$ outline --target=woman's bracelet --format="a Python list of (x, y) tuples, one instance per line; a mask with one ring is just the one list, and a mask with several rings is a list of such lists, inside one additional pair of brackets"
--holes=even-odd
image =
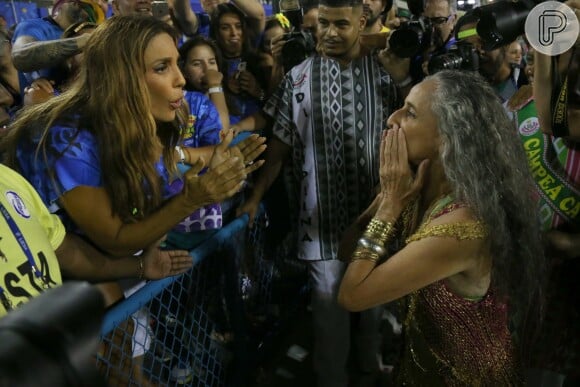
[(210, 87), (208, 90), (208, 94), (219, 93), (223, 93), (223, 87), (219, 86), (214, 86), (216, 87)]
[(358, 240), (358, 246), (359, 246), (365, 249), (370, 250), (374, 252), (380, 257), (381, 257), (385, 256), (387, 252), (385, 248), (381, 245), (375, 241), (363, 237)]
[(394, 236), (396, 230), (395, 229), (393, 223), (389, 222), (384, 222), (378, 219), (373, 218), (368, 225), (365, 232), (363, 236), (367, 239), (373, 240), (378, 244), (383, 245), (390, 239)]
[(370, 250), (356, 249), (353, 254), (350, 262), (359, 261), (363, 260), (364, 261), (369, 261), (375, 263), (379, 260), (380, 256), (376, 253)]
[(186, 156), (184, 151), (182, 147), (180, 146), (175, 146), (175, 149), (179, 156), (179, 159), (181, 163), (185, 163), (186, 161)]

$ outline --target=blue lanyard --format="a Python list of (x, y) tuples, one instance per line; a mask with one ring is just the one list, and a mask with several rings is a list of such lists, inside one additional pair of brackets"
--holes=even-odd
[(0, 211), (7, 223), (10, 228), (12, 233), (18, 242), (24, 254), (25, 254), (34, 274), (37, 278), (41, 278), (44, 283), (44, 278), (42, 278), (42, 273), (38, 269), (36, 265), (30, 248), (18, 226), (8, 211), (2, 203), (0, 203)]

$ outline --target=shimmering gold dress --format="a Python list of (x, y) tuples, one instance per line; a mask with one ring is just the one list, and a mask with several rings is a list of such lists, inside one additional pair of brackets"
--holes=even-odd
[[(520, 366), (516, 359), (508, 324), (507, 304), (495, 297), (491, 289), (481, 300), (468, 300), (453, 293), (446, 285), (445, 280), (441, 280), (413, 293), (408, 296), (407, 312), (404, 324), (405, 346), (397, 377), (398, 384), (408, 386), (510, 386), (523, 384)], [(479, 232), (481, 225), (476, 222), (466, 223), (458, 223), (459, 227), (429, 228), (428, 223), (433, 219), (457, 207), (449, 197), (443, 199), (435, 208), (416, 235), (427, 236), (451, 236), (461, 239), (483, 238), (486, 232)]]

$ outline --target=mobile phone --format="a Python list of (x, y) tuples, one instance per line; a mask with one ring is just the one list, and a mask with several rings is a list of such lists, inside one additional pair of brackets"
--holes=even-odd
[(238, 69), (237, 67), (238, 72), (246, 71), (247, 66), (247, 62), (243, 61), (241, 61), (238, 65)]
[(165, 18), (168, 14), (169, 16), (169, 6), (167, 1), (165, 0), (156, 0), (151, 3), (152, 5), (152, 13), (155, 18), (160, 19)]
[(410, 19), (411, 17), (411, 13), (407, 0), (395, 0), (394, 4), (396, 8), (396, 17), (406, 19)]

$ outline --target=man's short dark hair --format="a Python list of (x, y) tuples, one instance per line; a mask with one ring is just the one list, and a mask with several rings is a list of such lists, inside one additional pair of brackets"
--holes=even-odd
[(362, 7), (363, 4), (362, 0), (320, 0), (319, 3), (321, 5), (334, 8), (347, 7)]

